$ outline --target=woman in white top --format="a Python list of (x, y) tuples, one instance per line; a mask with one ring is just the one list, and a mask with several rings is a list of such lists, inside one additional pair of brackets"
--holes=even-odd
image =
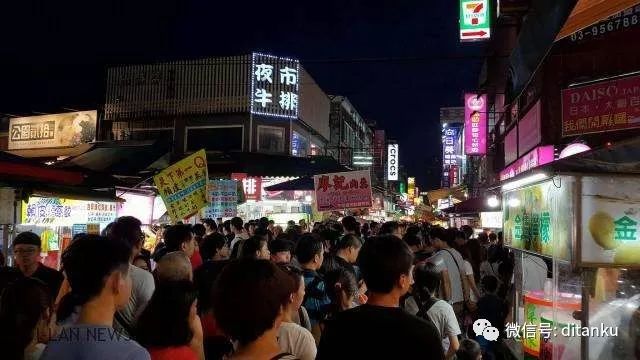
[(298, 315), (305, 296), (305, 285), (301, 270), (290, 265), (281, 265), (281, 267), (294, 281), (296, 288), (292, 292), (290, 296), (290, 300), (284, 312), (284, 317), (279, 329), (278, 337), (278, 341), (281, 351), (291, 354), (301, 360), (311, 360), (315, 359), (317, 351), (316, 344), (313, 336), (310, 331), (293, 321)]
[(463, 258), (463, 267), (464, 279), (467, 285), (470, 290), (469, 295), (469, 299), (471, 303), (476, 304), (481, 295), (477, 286), (475, 279), (473, 268), (471, 264), (470, 253), (468, 247), (463, 247), (459, 250)]

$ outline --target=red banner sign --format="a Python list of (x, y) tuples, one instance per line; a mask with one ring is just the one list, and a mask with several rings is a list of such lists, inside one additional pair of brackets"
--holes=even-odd
[(627, 129), (640, 128), (640, 76), (635, 76), (562, 90), (562, 108), (563, 112), (562, 123), (562, 137), (593, 133), (622, 130)]
[(369, 170), (356, 171), (314, 175), (314, 184), (316, 199), (316, 206), (318, 211), (323, 211), (340, 210), (352, 208), (368, 208), (372, 207), (372, 195), (370, 174)]

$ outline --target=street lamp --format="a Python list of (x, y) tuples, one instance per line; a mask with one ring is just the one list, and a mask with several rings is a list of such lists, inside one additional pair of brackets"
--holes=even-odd
[(488, 198), (487, 203), (489, 207), (494, 208), (498, 207), (500, 203), (496, 195), (493, 195)]

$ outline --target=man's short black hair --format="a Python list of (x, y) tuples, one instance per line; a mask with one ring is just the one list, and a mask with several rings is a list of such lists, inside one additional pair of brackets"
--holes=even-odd
[(304, 234), (299, 240), (296, 247), (296, 256), (300, 264), (306, 264), (310, 262), (314, 259), (315, 255), (320, 255), (324, 251), (323, 246), (322, 240), (318, 235), (314, 234)]
[(351, 216), (347, 216), (343, 218), (341, 222), (345, 231), (348, 231), (357, 232), (359, 228), (359, 224), (355, 218), (355, 217)]
[(233, 217), (230, 221), (231, 227), (236, 230), (242, 230), (243, 228), (243, 220), (239, 217)]
[(201, 243), (199, 248), (202, 259), (206, 261), (212, 259), (224, 246), (226, 242), (225, 236), (217, 232), (212, 234), (204, 236)]
[(224, 230), (230, 233), (232, 231), (231, 228), (231, 221), (229, 220), (227, 220), (223, 222), (223, 226)]
[(38, 247), (39, 249), (41, 246), (41, 238), (36, 234), (30, 231), (26, 231), (18, 234), (13, 241), (12, 246), (21, 245), (21, 244), (28, 245), (34, 245)]
[(117, 219), (110, 228), (107, 235), (108, 238), (123, 241), (131, 248), (142, 246), (141, 245), (144, 240), (144, 235), (141, 230), (141, 221), (135, 217), (129, 216), (124, 216)]
[(240, 254), (241, 252), (243, 258), (256, 258), (256, 253), (260, 251), (265, 243), (267, 242), (263, 237), (259, 236), (253, 236), (241, 242), (241, 249)]
[(242, 259), (232, 262), (226, 266), (215, 283), (213, 291), (213, 306), (215, 319), (225, 334), (243, 345), (253, 342), (273, 327), (276, 319), (282, 310), (289, 302), (291, 289), (295, 287), (292, 278), (279, 267), (267, 260)]
[(420, 298), (425, 300), (429, 297), (435, 295), (440, 286), (441, 280), (441, 274), (436, 270), (434, 265), (430, 263), (426, 263), (416, 267), (414, 273), (414, 292), (416, 292)]
[(430, 238), (433, 240), (438, 239), (449, 244), (451, 242), (449, 239), (449, 235), (445, 229), (441, 227), (433, 227), (430, 231)]
[(456, 352), (456, 360), (476, 360), (482, 354), (482, 350), (480, 346), (476, 341), (469, 339), (464, 339), (460, 342), (460, 346)]
[(217, 230), (218, 226), (215, 220), (208, 218), (203, 220), (203, 224), (210, 228), (210, 229)]
[(193, 235), (192, 228), (188, 225), (174, 225), (167, 229), (164, 235), (164, 239), (166, 246), (167, 252), (181, 251), (181, 245), (191, 240)]
[(395, 221), (390, 221), (382, 224), (381, 229), (380, 227), (379, 234), (382, 235), (388, 235), (392, 234), (398, 230), (399, 228), (399, 223)]
[(197, 236), (202, 237), (206, 234), (206, 228), (201, 224), (196, 224), (192, 226), (192, 230), (193, 234)]
[(336, 250), (348, 249), (352, 247), (358, 249), (362, 247), (362, 243), (360, 239), (355, 235), (351, 234), (347, 234), (340, 238), (336, 244), (335, 249)]
[(284, 239), (280, 237), (272, 241), (268, 244), (269, 250), (272, 254), (274, 254), (280, 252), (292, 252), (293, 247), (293, 243), (291, 241)]
[(358, 263), (364, 280), (369, 290), (373, 292), (386, 294), (393, 290), (401, 276), (409, 273), (413, 264), (413, 255), (407, 244), (397, 237), (390, 235), (383, 235), (367, 240), (363, 246), (359, 254)]

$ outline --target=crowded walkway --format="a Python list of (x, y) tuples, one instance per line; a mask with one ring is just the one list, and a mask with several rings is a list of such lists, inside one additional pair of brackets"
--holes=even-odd
[(129, 360), (276, 359), (497, 359), (504, 358), (501, 340), (490, 342), (473, 332), (472, 325), (476, 319), (486, 319), (502, 330), (509, 315), (508, 293), (512, 291), (513, 257), (502, 244), (501, 234), (475, 234), (469, 229), (445, 229), (424, 223), (364, 222), (348, 215), (340, 220), (309, 224), (289, 222), (284, 230), (266, 218), (247, 221), (236, 216), (228, 221), (207, 219), (196, 225), (179, 224), (157, 228), (158, 242), (153, 252), (142, 249), (145, 236), (136, 217), (120, 217), (99, 235), (77, 234), (61, 256), (61, 272), (39, 262), (41, 240), (34, 232), (18, 233), (12, 244), (15, 267), (0, 267), (0, 359), (125, 359)]

